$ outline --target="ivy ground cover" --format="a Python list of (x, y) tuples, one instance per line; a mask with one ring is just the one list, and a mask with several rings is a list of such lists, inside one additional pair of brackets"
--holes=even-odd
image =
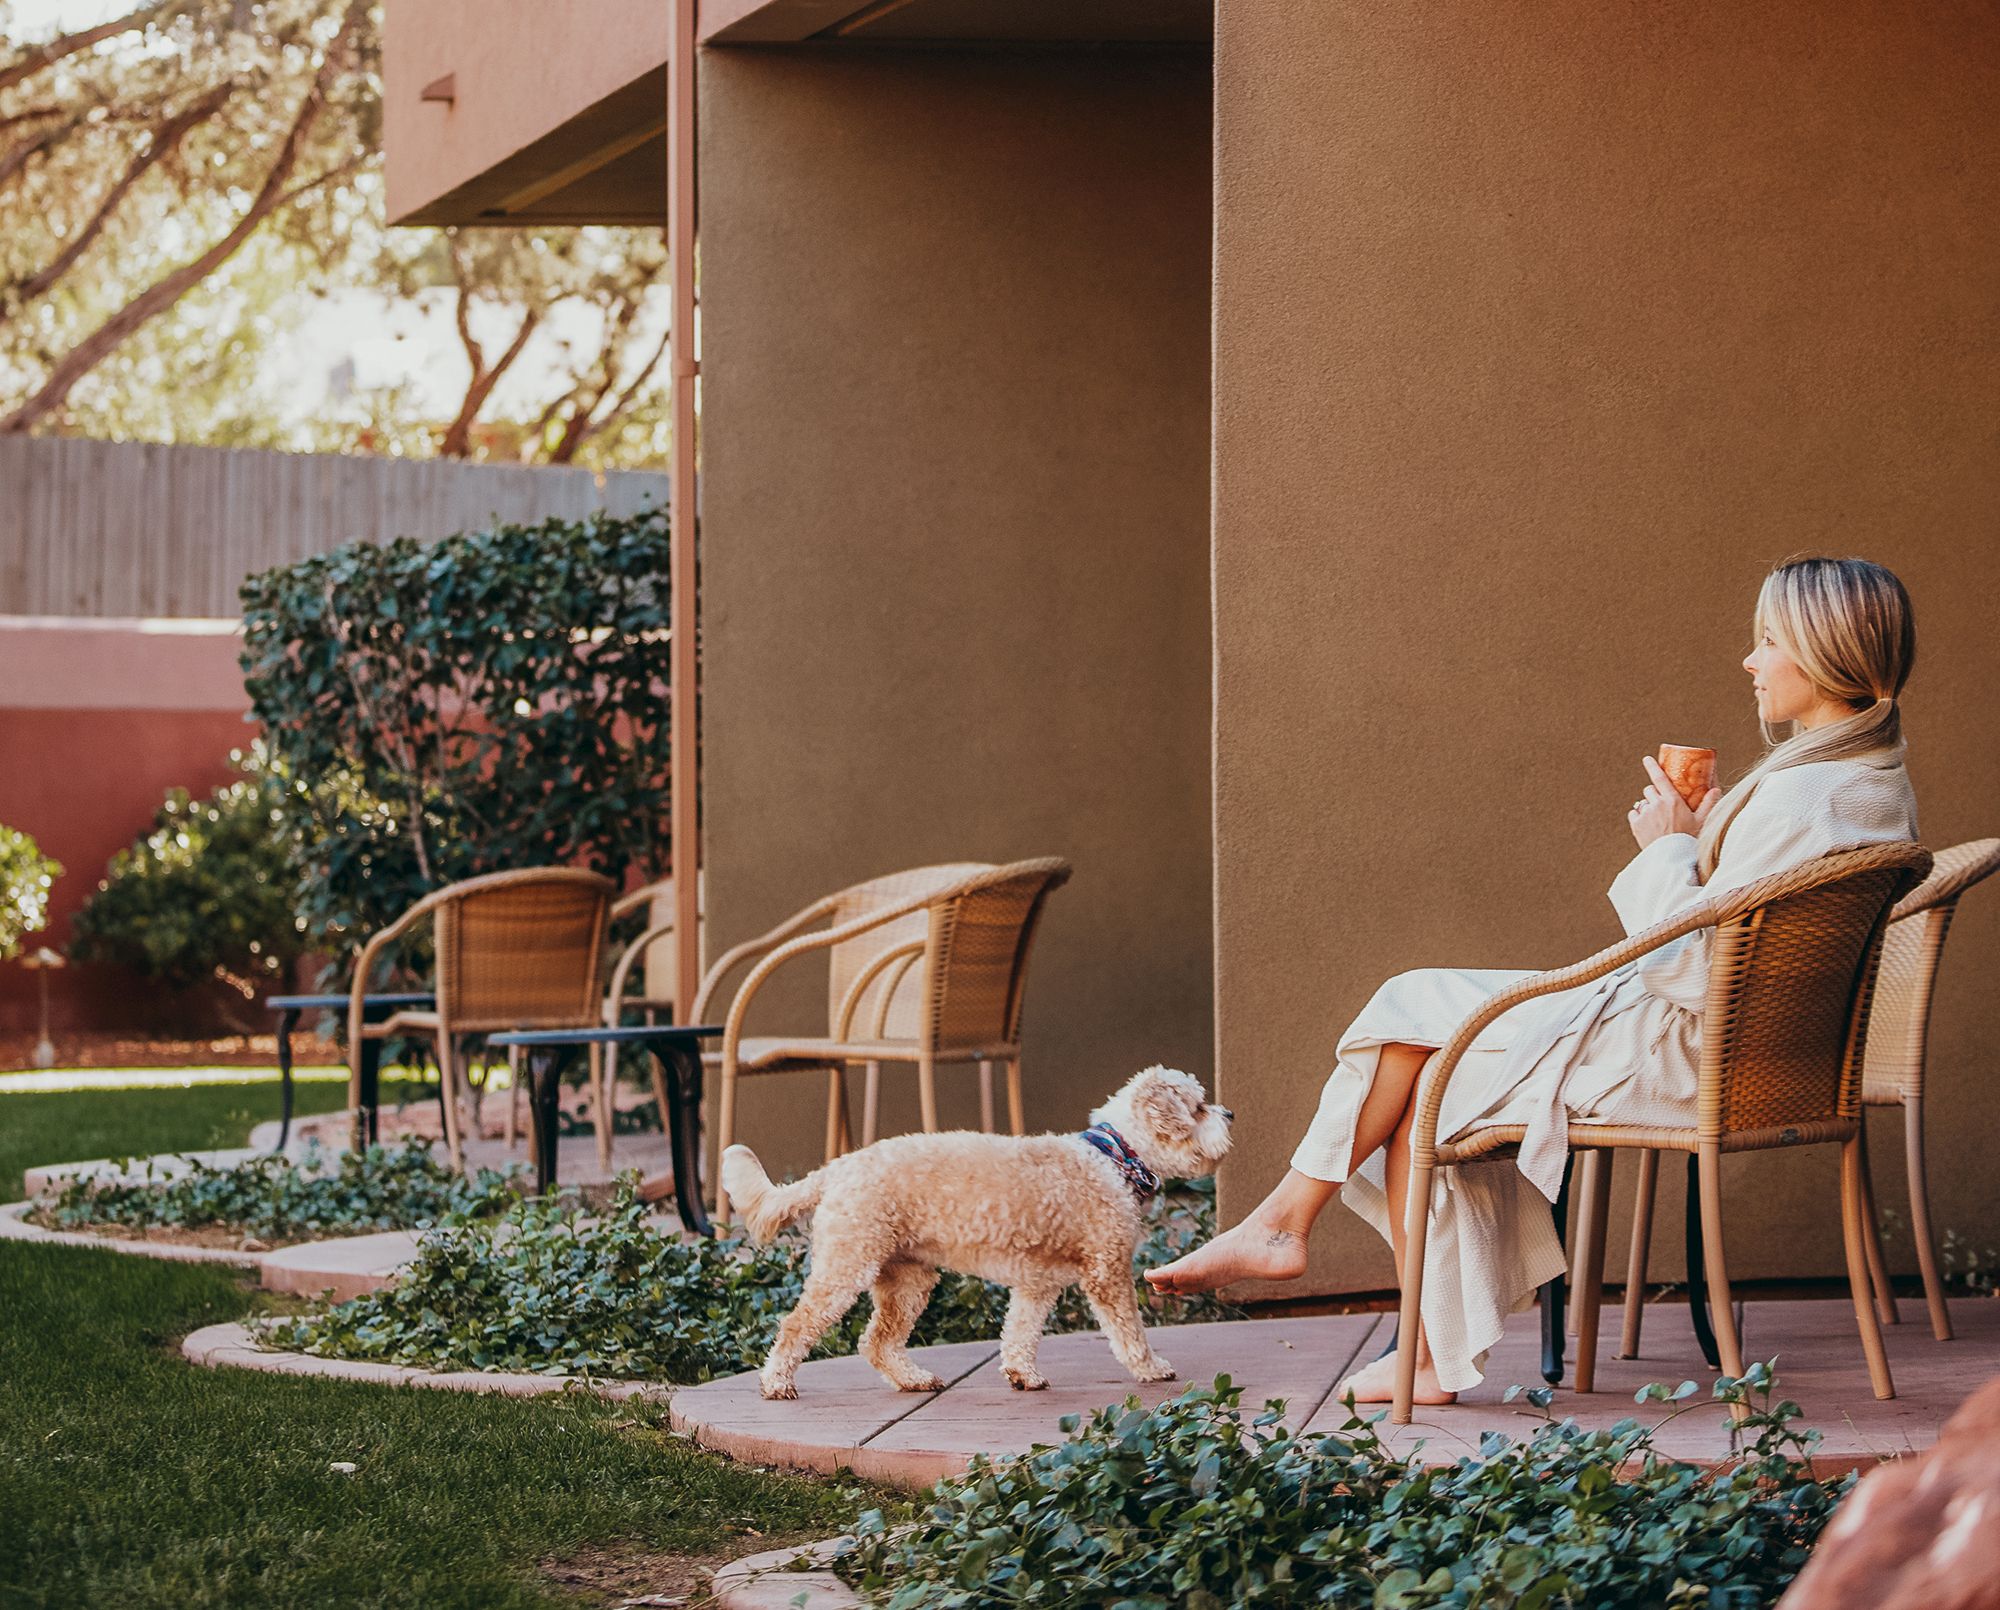
[[(1455, 1465), (1427, 1468), (1389, 1452), (1374, 1429), (1383, 1414), (1353, 1415), (1340, 1434), (1299, 1437), (1282, 1426), (1280, 1401), (1249, 1418), (1227, 1376), (1147, 1411), (1137, 1401), (1063, 1422), (1069, 1441), (1010, 1462), (977, 1461), (965, 1478), (939, 1485), (928, 1509), (907, 1527), (877, 1512), (866, 1515), (835, 1569), (851, 1584), (888, 1610), (970, 1610), (974, 1607), (1118, 1606), (1120, 1610), (1223, 1610), (1236, 1606), (1337, 1606), (1392, 1610), (1598, 1610), (1756, 1609), (1776, 1602), (1853, 1478), (1818, 1482), (1804, 1462), (1818, 1433), (1794, 1433), (1795, 1405), (1772, 1401), (1770, 1370), (1761, 1364), (1697, 1404), (1695, 1383), (1640, 1394), (1649, 1414), (1600, 1433), (1549, 1422), (1524, 1442), (1492, 1434)], [(1684, 1412), (1720, 1414), (1735, 1400), (1753, 1406), (1737, 1463), (1709, 1473), (1655, 1456), (1651, 1436), (1663, 1420)]]
[(288, 1157), (265, 1154), (223, 1168), (190, 1158), (185, 1173), (155, 1177), (150, 1162), (144, 1179), (128, 1182), (72, 1181), (34, 1215), (37, 1222), (58, 1230), (124, 1229), (187, 1232), (221, 1230), (275, 1243), (426, 1227), (443, 1221), (499, 1212), (517, 1199), (513, 1175), (485, 1169), (462, 1176), (434, 1157), (427, 1143), (413, 1140), (399, 1147), (375, 1146), (330, 1158), (313, 1144), (296, 1164)]
[[(560, 1203), (520, 1201), (493, 1225), (454, 1224), (428, 1234), (415, 1262), (392, 1288), (274, 1322), (264, 1337), (269, 1345), (318, 1355), (437, 1368), (583, 1374), (692, 1384), (760, 1365), (779, 1321), (798, 1302), (808, 1264), (806, 1239), (790, 1235), (763, 1249), (737, 1239), (684, 1238), (663, 1230), (626, 1186), (607, 1212), (590, 1217)], [(1156, 1198), (1150, 1230), (1135, 1256), (1135, 1285), (1152, 1324), (1239, 1317), (1241, 1311), (1212, 1298), (1160, 1298), (1137, 1281), (1137, 1270), (1171, 1258), (1213, 1227), (1212, 1189), (1204, 1184)], [(949, 1273), (943, 1277), (913, 1338), (917, 1345), (997, 1337), (1008, 1297), (1003, 1287)], [(821, 1344), (816, 1357), (852, 1353), (870, 1312), (865, 1297)], [(1051, 1320), (1057, 1331), (1095, 1328), (1081, 1294), (1070, 1291)]]

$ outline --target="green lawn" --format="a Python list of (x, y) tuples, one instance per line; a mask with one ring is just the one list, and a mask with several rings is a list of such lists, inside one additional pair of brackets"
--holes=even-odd
[[(6, 1092), (0, 1080), (0, 1203), (20, 1200), (24, 1168), (111, 1156), (136, 1155), (245, 1145), (252, 1124), (281, 1116), (280, 1086), (275, 1077), (257, 1083), (201, 1085), (185, 1089), (100, 1090), (52, 1094)], [(318, 1080), (297, 1083), (295, 1114), (331, 1111), (345, 1104), (346, 1088), (343, 1082)]]
[[(685, 1582), (684, 1556), (749, 1553), (776, 1540), (838, 1532), (867, 1501), (854, 1492), (745, 1470), (667, 1436), (655, 1408), (619, 1410), (589, 1398), (505, 1400), (198, 1369), (180, 1359), (176, 1344), (191, 1329), (246, 1313), (259, 1301), (237, 1274), (83, 1249), (0, 1244), (0, 1610), (63, 1606), (513, 1606), (603, 1604)], [(0, 1176), (18, 1190), (22, 1165), (127, 1151), (242, 1142), (249, 1114), (275, 1113), (275, 1086), (0, 1098)], [(321, 1105), (341, 1098), (340, 1086), (304, 1086), (302, 1096)], [(329, 1470), (334, 1461), (354, 1462), (352, 1476)]]

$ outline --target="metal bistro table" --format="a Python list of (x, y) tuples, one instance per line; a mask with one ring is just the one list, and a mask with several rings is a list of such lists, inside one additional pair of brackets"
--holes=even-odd
[[(347, 1011), (351, 998), (347, 992), (271, 996), (266, 999), (267, 1008), (280, 1013), (277, 1031), (277, 1052), (282, 1084), (282, 1119), (276, 1151), (282, 1153), (287, 1145), (294, 1106), (293, 1060), (290, 1036), (306, 1011)], [(359, 1051), (360, 1095), (364, 1146), (378, 1141), (380, 1040), (365, 1040)], [(429, 1009), (435, 1005), (435, 995), (428, 993), (378, 993), (363, 996), (364, 1017), (374, 1023), (404, 1009)]]
[(722, 1034), (722, 1027), (662, 1025), (507, 1031), (489, 1036), (489, 1044), (501, 1047), (521, 1046), (527, 1053), (537, 1138), (537, 1190), (546, 1193), (556, 1178), (558, 1100), (561, 1076), (579, 1052), (589, 1046), (642, 1045), (654, 1059), (654, 1084), (671, 1149), (676, 1205), (683, 1225), (705, 1235), (714, 1234), (701, 1201), (698, 1172), (700, 1109), (702, 1090), (701, 1040)]

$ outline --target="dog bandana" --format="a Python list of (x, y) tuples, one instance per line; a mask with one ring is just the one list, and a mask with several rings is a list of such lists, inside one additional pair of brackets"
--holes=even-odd
[(1161, 1184), (1159, 1176), (1142, 1162), (1121, 1134), (1109, 1124), (1098, 1123), (1081, 1132), (1080, 1138), (1113, 1161), (1136, 1197), (1143, 1200), (1157, 1192)]

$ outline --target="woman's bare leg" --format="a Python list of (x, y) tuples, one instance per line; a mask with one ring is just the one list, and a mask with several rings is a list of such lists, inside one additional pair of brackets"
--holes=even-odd
[[(1158, 1292), (1199, 1293), (1245, 1279), (1283, 1280), (1297, 1278), (1306, 1268), (1306, 1237), (1319, 1214), (1338, 1192), (1339, 1185), (1290, 1170), (1248, 1217), (1176, 1261), (1145, 1272), (1145, 1278)], [(1417, 1080), (1433, 1049), (1393, 1042), (1380, 1048), (1376, 1074), (1358, 1115), (1349, 1171), (1389, 1142), (1410, 1110)], [(1401, 1234), (1400, 1217), (1393, 1214), (1397, 1237)]]
[[(1415, 1103), (1412, 1099), (1386, 1147), (1384, 1185), (1388, 1208), (1391, 1243), (1399, 1289), (1407, 1279), (1406, 1246), (1406, 1218), (1411, 1171), (1411, 1140), (1415, 1124)], [(1396, 1355), (1393, 1351), (1356, 1371), (1335, 1387), (1335, 1402), (1352, 1395), (1357, 1403), (1391, 1402), (1394, 1395)], [(1414, 1402), (1438, 1406), (1455, 1402), (1455, 1394), (1440, 1388), (1426, 1335), (1419, 1324)]]

